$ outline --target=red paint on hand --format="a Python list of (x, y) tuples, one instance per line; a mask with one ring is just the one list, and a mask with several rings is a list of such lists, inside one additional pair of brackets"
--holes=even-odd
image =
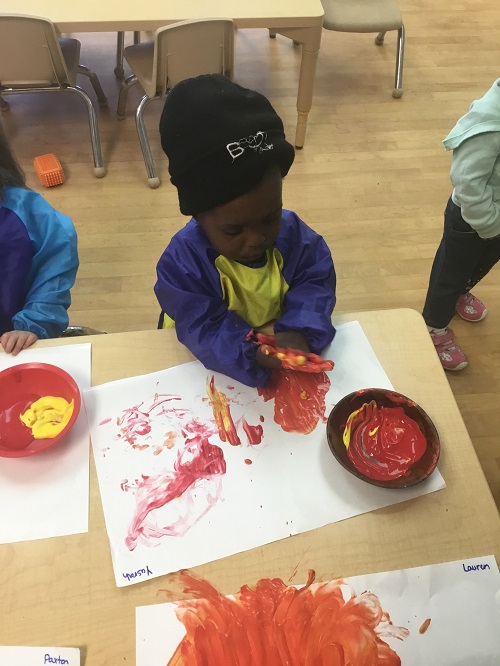
[(310, 572), (308, 583), (300, 589), (287, 585), (280, 579), (261, 579), (253, 589), (245, 585), (234, 597), (223, 596), (208, 582), (197, 578), (187, 572), (182, 572), (181, 576), (186, 586), (185, 591), (196, 598), (178, 602), (176, 612), (178, 619), (185, 626), (186, 634), (167, 666), (178, 664), (180, 656), (184, 666), (198, 666), (202, 664), (241, 666), (401, 666), (400, 656), (382, 639), (388, 637), (402, 639), (410, 634), (407, 629), (392, 625), (388, 614), (384, 612), (376, 595), (367, 591), (357, 596), (351, 588), (347, 601), (344, 600), (342, 580), (313, 584), (314, 572)]
[(287, 432), (299, 432), (305, 434), (312, 432), (320, 419), (324, 418), (325, 412), (325, 397), (330, 387), (330, 380), (324, 372), (316, 373), (292, 373), (281, 369), (273, 371), (270, 381), (266, 387), (257, 389), (266, 402), (274, 398), (275, 403), (274, 410), (274, 421)]
[(348, 419), (343, 436), (349, 458), (356, 469), (369, 478), (376, 480), (389, 480), (398, 478), (406, 474), (410, 467), (424, 455), (427, 445), (425, 437), (416, 422), (405, 413), (403, 407), (378, 407), (374, 400), (369, 403), (364, 403), (361, 408), (352, 413)]
[(319, 373), (332, 370), (334, 366), (334, 362), (330, 360), (325, 360), (319, 355), (294, 349), (277, 347), (275, 343), (275, 337), (266, 335), (259, 333), (254, 334), (249, 338), (260, 345), (260, 349), (265, 355), (279, 359), (283, 368), (286, 369), (309, 373)]

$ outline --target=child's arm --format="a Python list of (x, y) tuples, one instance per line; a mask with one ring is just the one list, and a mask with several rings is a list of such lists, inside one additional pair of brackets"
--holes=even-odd
[(251, 326), (233, 312), (228, 310), (217, 283), (217, 277), (211, 278), (205, 267), (200, 265), (200, 257), (193, 257), (183, 248), (174, 249), (171, 244), (160, 260), (157, 268), (158, 280), (155, 286), (155, 291), (161, 307), (175, 322), (177, 337), (207, 368), (227, 375), (247, 385), (257, 387), (265, 386), (270, 376), (270, 369), (258, 365), (256, 361), (257, 347), (246, 339), (251, 330)]
[(70, 289), (74, 283), (78, 266), (77, 240), (75, 230), (70, 219), (55, 210), (41, 197), (36, 197), (31, 212), (25, 222), (30, 237), (34, 245), (35, 250), (27, 280), (28, 289), (23, 308), (11, 318), (14, 330), (33, 333), (39, 338), (57, 338), (68, 325), (67, 310), (70, 304)]
[(455, 196), (460, 205), (463, 218), (474, 228), (481, 237), (487, 239), (500, 235), (500, 208), (498, 204), (499, 192), (494, 193), (489, 181), (496, 163), (500, 155), (500, 132), (489, 132), (471, 137), (454, 150), (450, 177), (455, 190)]
[[(336, 279), (334, 267), (330, 251), (323, 238), (308, 227), (293, 214), (294, 218), (288, 245), (288, 256), (284, 256), (285, 262), (283, 269), (283, 275), (289, 286), (284, 302), (284, 314), (274, 323), (277, 345), (284, 347), (293, 347), (318, 354), (331, 342), (335, 333), (331, 320), (331, 316), (336, 300), (335, 295)], [(291, 333), (297, 333), (303, 336), (308, 344), (308, 348), (291, 339)]]

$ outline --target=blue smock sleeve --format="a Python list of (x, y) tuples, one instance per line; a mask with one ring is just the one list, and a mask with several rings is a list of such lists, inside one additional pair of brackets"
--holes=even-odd
[(331, 253), (324, 239), (309, 227), (290, 211), (283, 211), (287, 224), (284, 235), (278, 239), (277, 245), (284, 257), (283, 275), (290, 288), (285, 297), (283, 314), (274, 324), (275, 333), (293, 329), (304, 334), (313, 352), (319, 354), (333, 339), (335, 332), (331, 319), (336, 300), (335, 292), (336, 286), (336, 277)]
[(71, 302), (70, 289), (74, 284), (79, 263), (78, 259), (76, 231), (70, 219), (54, 209), (39, 195), (30, 191), (25, 202), (23, 219), (34, 248), (34, 252), (26, 284), (26, 295), (23, 308), (11, 318), (14, 330), (23, 330), (35, 333), (40, 338), (49, 338), (58, 337), (68, 325), (67, 310)]
[(248, 386), (257, 387), (265, 386), (270, 376), (270, 370), (257, 365), (255, 358), (256, 346), (246, 340), (248, 334), (251, 330), (251, 326), (235, 313), (229, 310), (223, 298), (216, 270), (206, 255), (194, 252), (186, 245), (178, 245), (174, 237), (162, 256), (157, 267), (157, 282), (155, 286), (155, 293), (163, 311), (174, 320), (178, 338), (206, 368), (222, 373)]

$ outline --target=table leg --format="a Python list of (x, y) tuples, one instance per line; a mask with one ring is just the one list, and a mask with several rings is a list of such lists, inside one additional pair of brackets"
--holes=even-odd
[(308, 115), (312, 106), (312, 102), (317, 60), (319, 51), (322, 33), (322, 25), (305, 28), (287, 29), (276, 28), (273, 31), (285, 36), (302, 45), (302, 56), (298, 87), (297, 104), (298, 119), (297, 122), (295, 140), (295, 148), (300, 149), (304, 146)]
[(123, 79), (124, 77), (123, 59), (124, 47), (124, 38), (125, 32), (121, 31), (117, 33), (117, 39), (116, 62), (116, 66), (114, 70), (114, 73), (117, 79)]

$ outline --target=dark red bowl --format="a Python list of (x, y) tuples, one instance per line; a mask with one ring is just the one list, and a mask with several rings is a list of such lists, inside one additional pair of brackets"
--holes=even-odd
[[(327, 437), (329, 446), (337, 461), (347, 470), (355, 476), (373, 485), (388, 488), (396, 489), (409, 487), (417, 484), (429, 477), (437, 466), (440, 453), (440, 443), (438, 433), (431, 419), (422, 408), (409, 398), (399, 393), (385, 389), (373, 388), (368, 388), (350, 394), (341, 399), (335, 406), (329, 416), (327, 424)], [(388, 481), (372, 479), (365, 475), (356, 468), (348, 457), (346, 448), (343, 441), (343, 435), (346, 423), (350, 414), (372, 400), (380, 407), (402, 407), (406, 415), (414, 420), (424, 435), (427, 443), (426, 449), (422, 457), (413, 464), (403, 476)]]
[[(79, 388), (73, 378), (59, 367), (42, 363), (26, 363), (12, 367), (0, 372), (0, 457), (16, 458), (30, 456), (52, 447), (65, 437), (76, 421), (80, 410), (81, 400)], [(64, 398), (69, 402), (74, 399), (74, 408), (72, 416), (63, 431), (54, 437), (47, 439), (34, 439), (30, 430), (20, 419), (20, 415), (26, 411), (32, 403), (44, 396), (50, 395)]]

